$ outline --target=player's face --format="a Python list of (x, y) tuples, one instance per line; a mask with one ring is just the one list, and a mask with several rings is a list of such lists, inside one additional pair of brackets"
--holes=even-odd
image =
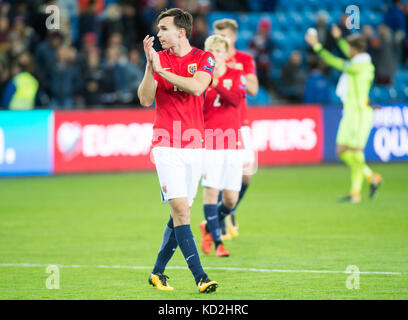
[(232, 46), (232, 48), (235, 44), (237, 37), (235, 33), (230, 29), (228, 28), (226, 28), (222, 30), (215, 29), (215, 34), (221, 35), (227, 37), (229, 39)]
[(157, 35), (162, 46), (164, 50), (177, 46), (180, 40), (184, 36), (182, 32), (183, 29), (178, 28), (174, 23), (174, 17), (165, 17), (159, 21), (158, 27), (159, 31)]
[(218, 67), (225, 64), (225, 62), (227, 58), (228, 53), (227, 52), (224, 44), (220, 43), (214, 43), (216, 44), (212, 44), (208, 49), (209, 52), (213, 54), (215, 59), (216, 65)]

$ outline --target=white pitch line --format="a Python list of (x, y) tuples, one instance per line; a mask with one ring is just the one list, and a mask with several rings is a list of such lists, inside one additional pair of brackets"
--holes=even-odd
[[(351, 273), (384, 275), (403, 275), (408, 273), (406, 272), (390, 272), (368, 271), (361, 271), (357, 272), (345, 271), (323, 270), (293, 270), (271, 269), (244, 268), (228, 267), (205, 267), (205, 269), (212, 270), (235, 271), (263, 272), (268, 273), (299, 273), (336, 274), (351, 274)], [(49, 264), (40, 264), (18, 263), (2, 263), (0, 267), (46, 267), (50, 265), (55, 265), (60, 268), (93, 268), (116, 269), (128, 269), (149, 270), (153, 267), (143, 266), (132, 266), (110, 265), (71, 265)], [(177, 266), (169, 266), (165, 269), (188, 269), (187, 267)]]

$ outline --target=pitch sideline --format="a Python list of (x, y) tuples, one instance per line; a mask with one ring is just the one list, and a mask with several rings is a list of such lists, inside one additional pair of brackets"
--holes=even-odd
[[(354, 273), (370, 275), (404, 275), (408, 273), (406, 272), (363, 271), (354, 272), (345, 270), (346, 271), (324, 270), (295, 270), (273, 269), (244, 268), (236, 267), (207, 267), (206, 265), (205, 269), (210, 270), (237, 271), (251, 272), (280, 273), (305, 273), (328, 274), (330, 273), (335, 274), (350, 274)], [(55, 265), (60, 268), (84, 268), (119, 269), (130, 269), (145, 270), (149, 270), (153, 267), (143, 266), (133, 266), (111, 265), (71, 265), (49, 264), (42, 264), (20, 263), (1, 263), (0, 267), (46, 267), (50, 265)], [(165, 269), (188, 269), (188, 267), (176, 266), (169, 266)]]

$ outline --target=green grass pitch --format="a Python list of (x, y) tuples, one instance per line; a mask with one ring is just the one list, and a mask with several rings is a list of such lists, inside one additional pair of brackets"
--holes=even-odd
[[(155, 172), (54, 176), (53, 177), (0, 178), (0, 299), (255, 299), (408, 299), (408, 164), (372, 164), (373, 169), (383, 174), (385, 180), (376, 199), (367, 200), (368, 189), (365, 185), (362, 204), (337, 204), (337, 198), (348, 190), (348, 170), (342, 165), (261, 168), (255, 175), (244, 200), (236, 212), (240, 226), (240, 236), (225, 243), (232, 255), (228, 258), (216, 258), (214, 254), (206, 256), (199, 250), (202, 263), (209, 276), (221, 283), (217, 291), (211, 295), (199, 294), (181, 253), (177, 250), (166, 271), (175, 290), (171, 292), (161, 292), (148, 285), (147, 280), (161, 242), (162, 233), (169, 216), (169, 207), (161, 204), (158, 182)], [(192, 228), (198, 247), (200, 242), (199, 223), (203, 220), (202, 203), (202, 191), (201, 186), (192, 209)], [(52, 290), (46, 288), (47, 277), (46, 266), (52, 264), (60, 265), (60, 289)], [(359, 276), (359, 289), (348, 289), (345, 282), (350, 275), (343, 273), (349, 265), (355, 265), (362, 272)]]

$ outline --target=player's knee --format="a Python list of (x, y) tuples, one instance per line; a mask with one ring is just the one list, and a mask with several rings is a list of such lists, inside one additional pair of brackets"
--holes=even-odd
[(170, 201), (172, 215), (174, 222), (175, 225), (189, 224), (190, 218), (190, 208), (186, 199), (175, 199)]
[(229, 193), (225, 192), (227, 193), (223, 194), (223, 201), (224, 205), (231, 209), (234, 208), (238, 200), (238, 192), (231, 193), (227, 192)]

